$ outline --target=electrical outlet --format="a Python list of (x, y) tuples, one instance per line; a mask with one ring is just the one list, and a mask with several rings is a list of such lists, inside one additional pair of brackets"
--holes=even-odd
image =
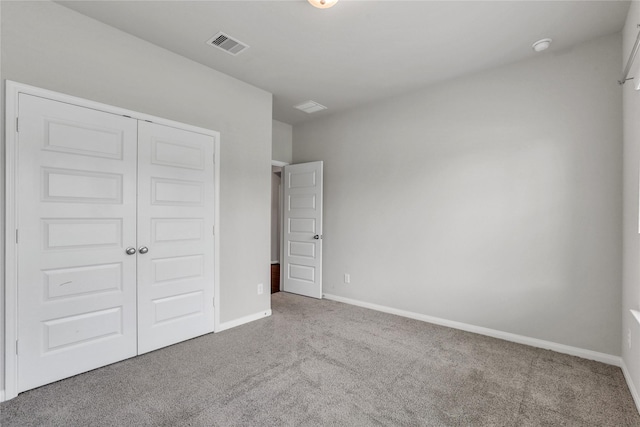
[(630, 350), (632, 347), (632, 337), (630, 328), (629, 327), (627, 335), (628, 347)]
[(263, 288), (263, 284), (261, 283), (257, 285), (257, 294), (259, 295), (263, 294), (264, 290)]
[(350, 274), (346, 273), (344, 275), (344, 282), (345, 284), (349, 284), (350, 282)]

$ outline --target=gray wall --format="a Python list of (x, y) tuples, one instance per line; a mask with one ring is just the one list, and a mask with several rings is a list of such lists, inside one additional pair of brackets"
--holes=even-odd
[[(52, 3), (46, 2), (11, 2), (1, 1), (2, 78), (37, 86), (214, 130), (221, 131), (221, 219), (221, 279), (220, 284), (222, 321), (228, 321), (270, 309), (270, 292), (257, 296), (257, 283), (264, 283), (268, 290), (270, 253), (270, 193), (272, 112), (272, 95), (268, 93)], [(4, 216), (4, 204), (0, 208)], [(1, 186), (4, 190), (4, 175)]]
[[(618, 33), (559, 52), (548, 51), (529, 60), (449, 82), (394, 99), (294, 126), (293, 161), (325, 161), (324, 253), (324, 292), (349, 298), (619, 356), (621, 350), (622, 100), (618, 83), (621, 59), (621, 37)], [(351, 284), (343, 284), (343, 273), (351, 273)]]
[(272, 149), (272, 160), (275, 160), (288, 163), (292, 163), (292, 126), (288, 124), (274, 120), (273, 121), (272, 142), (273, 140)]
[[(624, 132), (624, 184), (623, 275), (622, 332), (623, 341), (622, 346), (622, 356), (636, 390), (640, 390), (640, 326), (630, 313), (630, 309), (640, 310), (640, 237), (638, 233), (640, 221), (639, 210), (639, 176), (640, 171), (638, 161), (640, 157), (640, 91), (634, 91), (634, 80), (625, 84), (623, 88)], [(620, 71), (624, 66), (635, 41), (638, 31), (637, 25), (640, 21), (640, 3), (635, 1), (631, 4), (623, 34), (623, 56), (619, 66)], [(640, 67), (640, 57), (635, 60), (634, 75), (640, 76), (637, 71)], [(631, 332), (632, 348), (629, 348), (627, 339)]]

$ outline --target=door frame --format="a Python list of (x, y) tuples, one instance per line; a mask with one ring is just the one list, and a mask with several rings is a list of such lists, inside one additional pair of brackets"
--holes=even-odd
[(220, 133), (215, 131), (162, 118), (69, 95), (12, 81), (6, 79), (5, 138), (5, 253), (4, 259), (5, 267), (4, 363), (4, 396), (0, 396), (0, 402), (14, 398), (18, 393), (18, 360), (17, 351), (18, 329), (18, 292), (17, 279), (18, 257), (17, 244), (18, 214), (17, 210), (18, 168), (17, 148), (18, 138), (18, 102), (20, 94), (26, 94), (140, 120), (154, 123), (210, 136), (214, 138), (214, 271), (214, 327), (220, 324), (220, 236), (220, 211), (219, 207), (220, 193)]
[[(283, 228), (283, 211), (284, 207), (283, 194), (283, 189), (280, 185), (279, 194), (279, 216), (278, 220), (280, 227), (279, 240), (280, 238), (279, 253), (280, 270), (279, 277), (279, 291), (283, 292), (283, 285), (282, 262), (284, 254), (283, 243), (283, 235), (284, 237)], [(276, 160), (272, 160), (271, 164), (272, 166), (281, 167), (284, 172), (284, 166), (290, 165), (291, 163)]]

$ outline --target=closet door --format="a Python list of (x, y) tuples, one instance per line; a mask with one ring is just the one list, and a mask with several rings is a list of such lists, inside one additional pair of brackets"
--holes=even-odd
[(138, 265), (138, 350), (140, 354), (213, 331), (214, 261), (214, 139), (210, 136), (147, 122), (140, 121), (138, 136)]
[(136, 226), (136, 157), (137, 120), (32, 96), (21, 93), (19, 97), (18, 170), (19, 189), (18, 198), (18, 390), (23, 391), (136, 355), (136, 257), (126, 254), (126, 247), (135, 246)]

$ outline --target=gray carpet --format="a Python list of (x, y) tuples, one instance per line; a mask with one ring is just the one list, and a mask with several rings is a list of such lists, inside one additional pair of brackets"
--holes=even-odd
[(217, 334), (211, 334), (24, 393), (0, 406), (0, 423), (3, 427), (41, 425), (70, 426), (281, 426), (373, 426), (377, 425), (402, 426), (640, 426), (640, 419), (619, 368), (547, 351), (338, 303), (279, 293), (273, 295), (273, 316)]

